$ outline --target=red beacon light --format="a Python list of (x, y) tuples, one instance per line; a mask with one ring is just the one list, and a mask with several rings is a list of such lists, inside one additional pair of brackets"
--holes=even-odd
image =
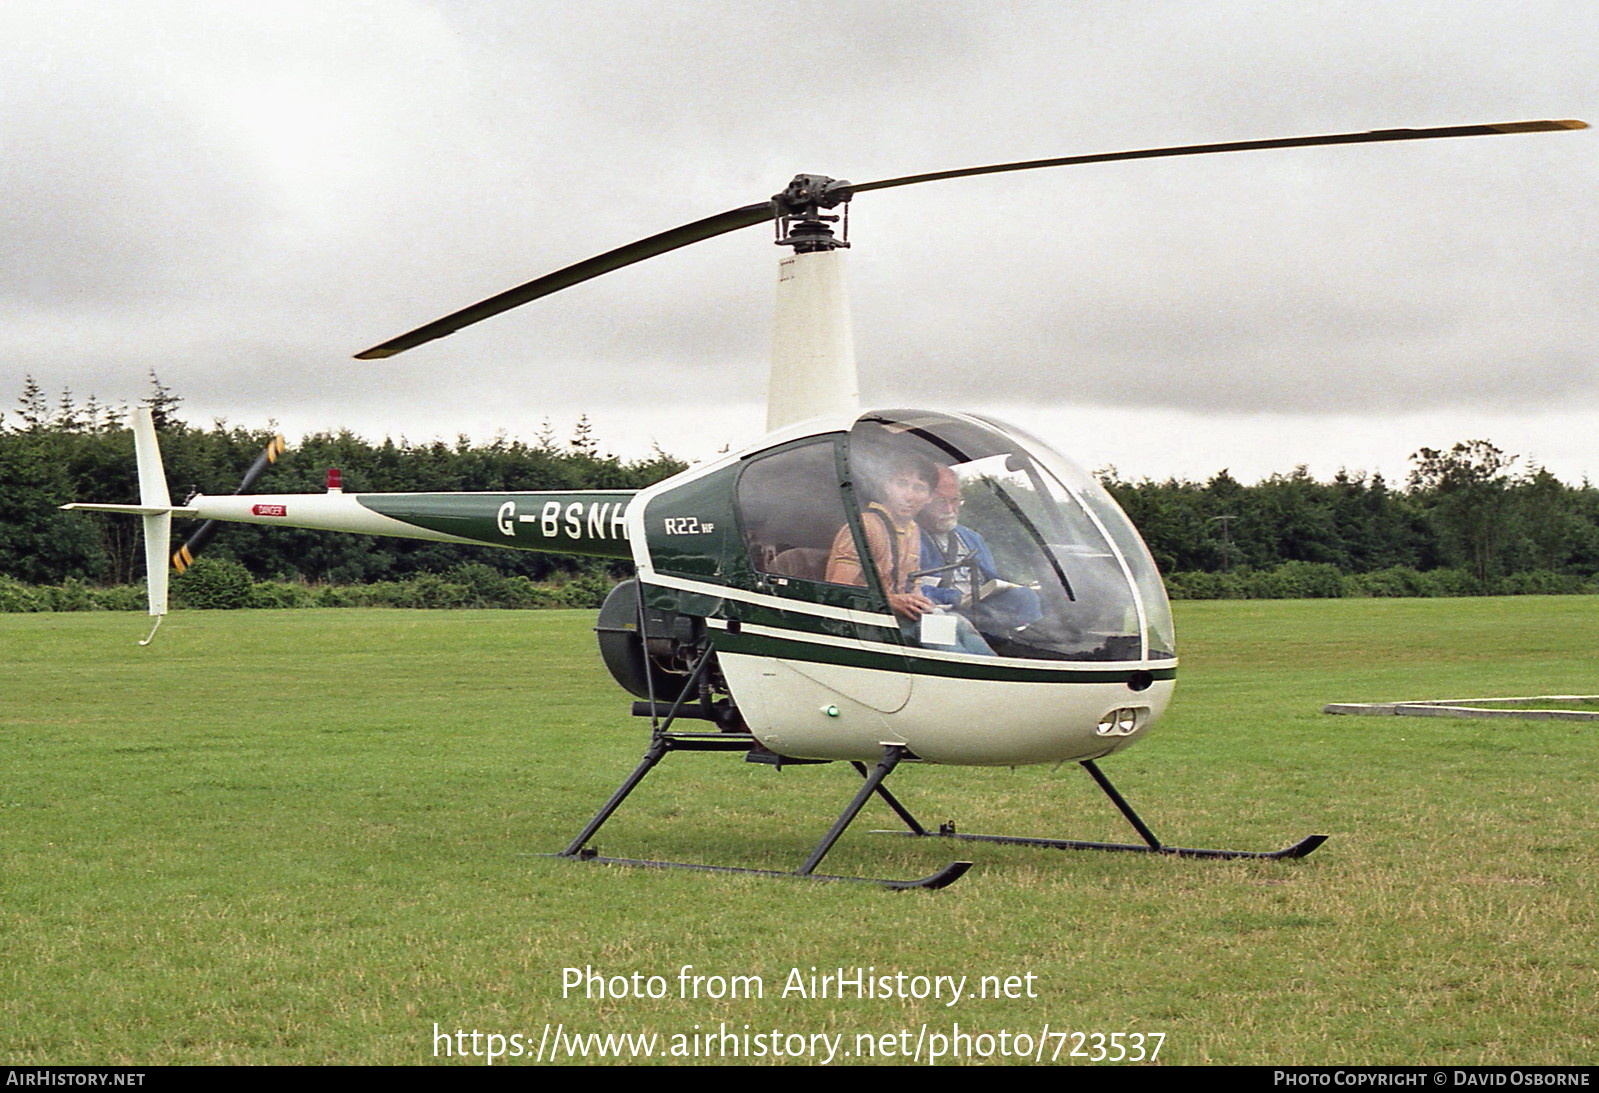
[(342, 493), (342, 473), (340, 469), (336, 468), (328, 468), (326, 478), (326, 488), (328, 493)]

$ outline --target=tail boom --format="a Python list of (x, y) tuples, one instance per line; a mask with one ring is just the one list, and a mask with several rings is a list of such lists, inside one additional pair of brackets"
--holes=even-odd
[(197, 519), (272, 525), (505, 548), (577, 554), (625, 560), (631, 558), (625, 516), (633, 491), (531, 491), (491, 493), (354, 493), (194, 496), (179, 513)]

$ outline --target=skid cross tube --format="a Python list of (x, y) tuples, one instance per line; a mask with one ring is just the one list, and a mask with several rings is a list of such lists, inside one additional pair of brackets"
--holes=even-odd
[[(1274, 851), (1252, 851), (1174, 847), (1163, 844), (1092, 760), (1084, 760), (1080, 763), (1144, 841), (1144, 844), (1124, 844), (1019, 836), (988, 835), (958, 832), (952, 822), (941, 824), (935, 831), (926, 828), (881, 786), (873, 786), (906, 824), (908, 831), (879, 833), (949, 838), (1067, 850), (1094, 850), (1120, 852), (1150, 853), (1190, 858), (1219, 859), (1295, 859), (1305, 857), (1323, 844), (1329, 837), (1321, 834), (1309, 836), (1290, 846)], [(866, 778), (867, 774), (863, 765), (856, 762), (855, 767)]]

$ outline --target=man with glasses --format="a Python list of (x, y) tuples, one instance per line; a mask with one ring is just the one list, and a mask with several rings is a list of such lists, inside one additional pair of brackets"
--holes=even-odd
[(958, 611), (972, 621), (979, 631), (988, 634), (1004, 634), (1029, 625), (1042, 617), (1042, 607), (1036, 590), (1001, 580), (991, 551), (979, 532), (959, 524), (963, 501), (959, 479), (949, 467), (939, 466), (931, 498), (916, 516), (921, 528), (920, 566), (922, 572), (921, 595), (939, 606)]

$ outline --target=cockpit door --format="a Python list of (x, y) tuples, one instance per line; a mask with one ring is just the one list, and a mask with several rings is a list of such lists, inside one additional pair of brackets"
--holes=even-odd
[(910, 698), (912, 682), (907, 672), (898, 626), (874, 576), (844, 577), (841, 556), (860, 557), (859, 522), (852, 518), (838, 435), (803, 440), (751, 458), (740, 472), (736, 489), (736, 507), (745, 544), (748, 569), (744, 584), (755, 596), (738, 604), (743, 632), (765, 634), (777, 663), (769, 670), (774, 674), (793, 673), (862, 706), (886, 715), (903, 707)]

